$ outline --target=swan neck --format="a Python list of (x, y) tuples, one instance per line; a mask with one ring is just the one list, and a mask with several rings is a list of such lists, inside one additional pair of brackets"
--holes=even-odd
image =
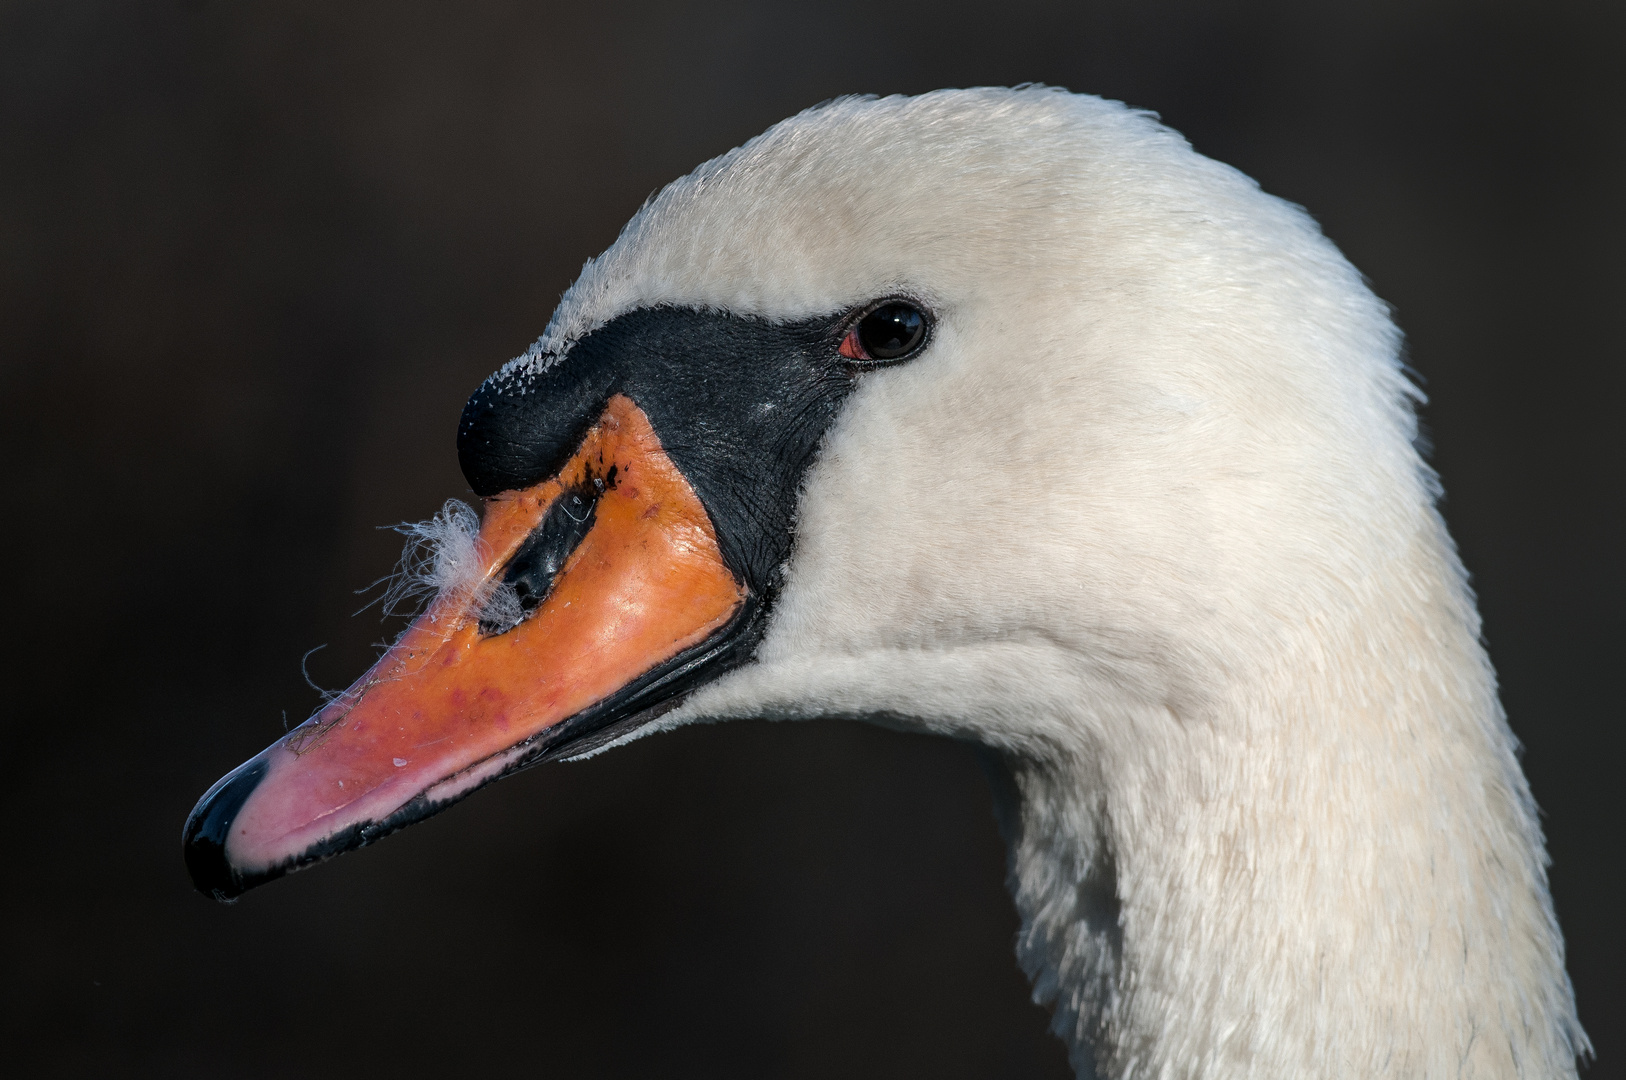
[(1414, 664), (1407, 684), (1355, 693), (1350, 686), (1385, 686), (1381, 672), (1326, 672), (1324, 678), (1237, 694), (1225, 712), (1189, 719), (1155, 707), (1122, 721), (1132, 735), (1043, 758), (1009, 761), (998, 787), (1010, 853), (1010, 882), (1023, 922), (1018, 955), (1083, 1077), (1412, 1076), (1574, 1077), (1576, 1056), (1591, 1049), (1578, 1023), (1545, 877), (1545, 855), (1531, 800), (1477, 640), (1467, 639), (1448, 679), (1437, 665)]

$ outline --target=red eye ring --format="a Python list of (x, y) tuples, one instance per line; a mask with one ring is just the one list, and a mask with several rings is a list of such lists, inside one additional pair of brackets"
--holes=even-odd
[(858, 327), (856, 323), (847, 333), (840, 344), (839, 349), (840, 355), (851, 360), (862, 361), (872, 359), (864, 349), (859, 339)]

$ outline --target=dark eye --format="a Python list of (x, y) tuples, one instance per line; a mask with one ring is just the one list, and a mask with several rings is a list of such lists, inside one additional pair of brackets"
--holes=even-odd
[(912, 304), (901, 301), (893, 301), (881, 305), (862, 317), (842, 342), (840, 352), (851, 359), (889, 361), (903, 358), (917, 350), (926, 339), (927, 321), (924, 313)]

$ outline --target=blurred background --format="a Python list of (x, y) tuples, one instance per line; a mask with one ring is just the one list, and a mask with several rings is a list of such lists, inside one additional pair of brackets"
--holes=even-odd
[(737, 3), (150, 3), (37, 0), (0, 5), (0, 446), (11, 615), (1, 640), (5, 856), (0, 904), (0, 1046), (32, 1076), (1065, 1077), (1065, 1058), (1013, 962), (1015, 928), (985, 781), (965, 747), (846, 724), (741, 724), (669, 734), (585, 763), (526, 772), (389, 841), (219, 906), (192, 892), (180, 859), (180, 824), (205, 787), (314, 708), (299, 659), (322, 686), (346, 686), (394, 631), (352, 593), (392, 569), (400, 538), (376, 527), (426, 516), (464, 489), (452, 444), (461, 403), (486, 374), (532, 341), (578, 268), (657, 187), (796, 111), (834, 95), (1043, 80), (1155, 110), (1197, 146), (1308, 208), (1396, 311), (1423, 379), (1448, 517), (1480, 593), (1489, 644), (1550, 841), (1552, 884), (1583, 1019), (1600, 1053), (1591, 1077), (1623, 1076), (1621, 682), (1626, 625), (1623, 289), (1626, 7), (1584, 3)]

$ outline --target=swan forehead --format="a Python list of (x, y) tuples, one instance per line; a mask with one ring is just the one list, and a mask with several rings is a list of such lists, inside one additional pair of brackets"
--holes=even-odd
[(1137, 144), (1156, 155), (1184, 145), (1178, 136), (1116, 103), (1043, 89), (942, 91), (914, 98), (844, 99), (804, 112), (667, 186), (632, 218), (613, 247), (586, 265), (535, 347), (519, 363), (546, 363), (588, 332), (627, 310), (652, 305), (693, 306), (786, 320), (827, 313), (897, 290), (948, 303), (987, 292), (1016, 271), (1024, 282), (1046, 279), (1039, 268), (1077, 257), (1079, 231), (1090, 226), (1090, 206), (1128, 166), (1127, 150)]

